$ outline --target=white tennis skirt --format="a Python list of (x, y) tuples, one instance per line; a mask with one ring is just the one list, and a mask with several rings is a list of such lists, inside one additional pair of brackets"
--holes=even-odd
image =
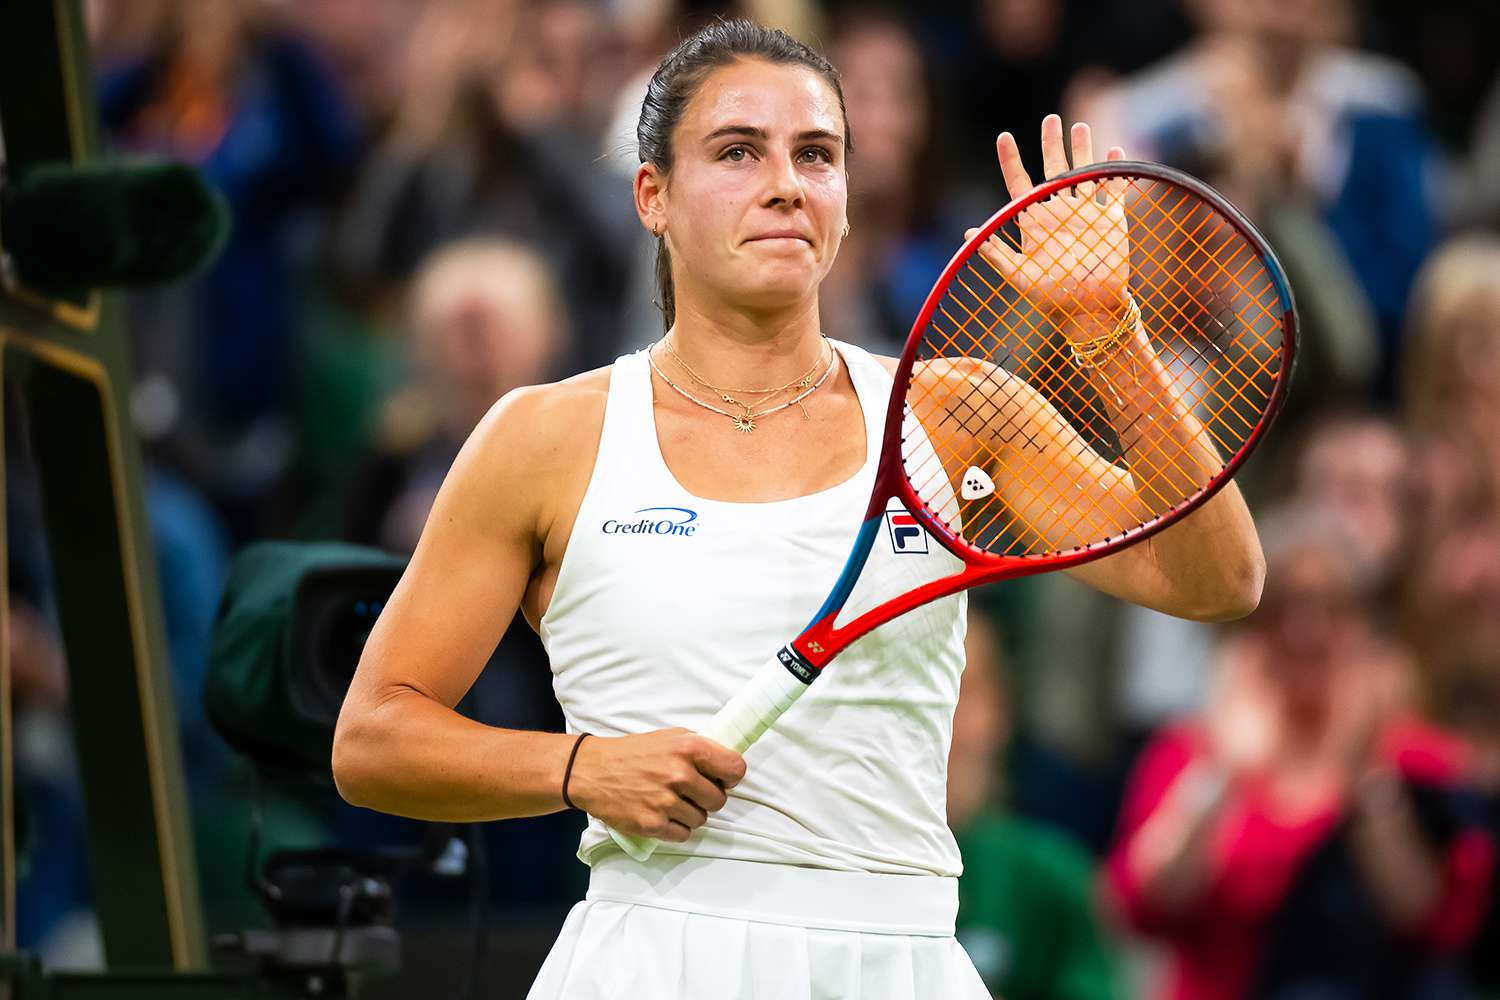
[(575, 905), (528, 995), (529, 1000), (705, 1000), (989, 1000), (990, 995), (953, 933), (957, 906), (957, 879), (835, 871), (720, 859), (658, 855), (643, 864), (613, 853), (595, 862), (586, 899)]

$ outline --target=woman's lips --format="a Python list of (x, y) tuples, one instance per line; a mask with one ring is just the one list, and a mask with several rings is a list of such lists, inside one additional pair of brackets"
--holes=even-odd
[(797, 240), (811, 245), (811, 239), (804, 234), (794, 230), (774, 230), (750, 238), (747, 242), (756, 242), (772, 240)]

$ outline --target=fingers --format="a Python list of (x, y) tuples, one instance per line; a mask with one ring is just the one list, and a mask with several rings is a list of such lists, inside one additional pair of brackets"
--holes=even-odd
[(678, 783), (674, 788), (684, 799), (706, 813), (716, 811), (726, 804), (728, 796), (721, 785), (695, 772), (692, 776)]
[[(1086, 122), (1076, 122), (1071, 129), (1071, 140), (1072, 162), (1075, 169), (1089, 165), (1094, 162), (1091, 131)], [(1078, 185), (1077, 193), (1084, 198), (1092, 198), (1095, 192), (1095, 186), (1091, 181)]]
[(717, 781), (727, 788), (732, 788), (745, 776), (745, 762), (740, 754), (706, 737), (697, 737), (691, 751), (690, 758), (700, 773), (706, 777)]
[(579, 747), (572, 772), (574, 801), (593, 815), (624, 833), (678, 843), (688, 840), (693, 831), (703, 826), (711, 813), (724, 807), (728, 799), (726, 789), (739, 783), (746, 773), (743, 756), (701, 735), (678, 727), (635, 735), (591, 740)]
[(667, 818), (671, 823), (681, 825), (689, 831), (699, 828), (707, 822), (708, 812), (687, 799), (680, 798), (667, 809)]
[[(1129, 183), (1128, 179), (1123, 177), (1117, 177), (1105, 182), (1104, 187), (1108, 199), (1115, 202), (1123, 202)], [(1122, 146), (1116, 145), (1108, 150), (1106, 159), (1111, 162), (1125, 160), (1125, 152)]]
[(1077, 122), (1071, 128), (1071, 139), (1072, 161), (1074, 169), (1094, 163), (1092, 144), (1091, 128), (1084, 122)]
[[(739, 754), (703, 737), (689, 736), (694, 741), (689, 750), (689, 761), (682, 764), (682, 771), (673, 778), (668, 787), (676, 799), (666, 806), (664, 817), (668, 825), (668, 834), (662, 838), (682, 842), (695, 830), (707, 823), (709, 813), (722, 808), (728, 800), (723, 785), (737, 782), (744, 774), (743, 759)], [(709, 776), (708, 769), (716, 772)]]
[(1041, 131), (1041, 143), (1045, 177), (1050, 179), (1068, 171), (1069, 167), (1067, 152), (1064, 144), (1061, 117), (1055, 114), (1049, 114), (1043, 119)]
[(1013, 136), (1008, 132), (1003, 132), (996, 138), (997, 153), (1002, 174), (1008, 192), (1013, 200), (1023, 197), (1032, 190), (1033, 184), (1022, 162), (1018, 146)]
[(658, 840), (676, 843), (686, 842), (692, 834), (692, 828), (676, 820), (669, 820), (664, 828), (657, 829), (653, 832), (648, 832), (643, 829), (642, 834)]
[[(1017, 252), (997, 234), (991, 236), (977, 248), (980, 256), (1002, 275), (1008, 277), (1013, 274), (1017, 266)], [(964, 234), (967, 241), (979, 232), (978, 228), (970, 228)]]

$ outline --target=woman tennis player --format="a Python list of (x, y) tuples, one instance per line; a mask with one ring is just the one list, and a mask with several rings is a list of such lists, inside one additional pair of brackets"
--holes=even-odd
[[(988, 994), (953, 935), (960, 857), (945, 821), (945, 763), (962, 665), (965, 603), (961, 594), (928, 604), (862, 638), (745, 757), (688, 730), (722, 707), (769, 654), (804, 625), (839, 572), (869, 496), (895, 364), (820, 335), (818, 292), (846, 229), (849, 136), (837, 74), (827, 61), (786, 35), (744, 21), (711, 25), (669, 54), (650, 83), (639, 125), (635, 205), (643, 225), (661, 239), (658, 272), (668, 331), (652, 348), (560, 383), (510, 392), (473, 432), (443, 486), (409, 567), (370, 637), (340, 716), (333, 771), (346, 800), (382, 811), (441, 821), (482, 821), (580, 808), (590, 816), (578, 856), (592, 867), (588, 897), (572, 910), (531, 997), (981, 998)], [(1148, 542), (1070, 571), (1099, 590), (1176, 615), (1215, 620), (1244, 614), (1257, 603), (1263, 563), (1251, 519), (1233, 485)], [(483, 726), (453, 712), (519, 606), (545, 641), (569, 734), (509, 731)], [(952, 556), (892, 520), (891, 536), (871, 554), (868, 573), (936, 574)], [(1041, 131), (1048, 177), (1070, 168), (1060, 120), (1049, 116)], [(1001, 170), (1012, 197), (1032, 188), (1008, 133), (997, 140)], [(1028, 459), (1075, 482), (1091, 468), (1058, 447)], [(644, 864), (622, 853), (607, 830), (664, 841)], [(1092, 162), (1089, 131), (1079, 124), (1070, 137), (1074, 164)]]

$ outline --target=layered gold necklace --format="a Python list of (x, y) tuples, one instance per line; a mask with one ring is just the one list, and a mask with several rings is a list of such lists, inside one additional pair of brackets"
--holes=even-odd
[[(730, 419), (742, 433), (754, 432), (756, 420), (796, 405), (802, 410), (804, 421), (810, 419), (802, 402), (825, 383), (836, 367), (837, 355), (824, 336), (818, 359), (803, 375), (781, 386), (755, 389), (716, 386), (704, 379), (663, 339), (660, 344), (667, 353), (688, 375), (693, 382), (718, 396), (723, 402), (740, 408), (740, 413), (733, 413), (706, 402), (681, 387), (663, 372), (656, 362), (651, 351), (647, 352), (648, 362), (655, 373), (670, 387), (694, 404)], [(754, 408), (775, 394), (799, 389), (798, 395), (779, 404), (758, 410)], [(748, 404), (739, 397), (758, 397)], [(820, 367), (823, 373), (813, 380)]]

